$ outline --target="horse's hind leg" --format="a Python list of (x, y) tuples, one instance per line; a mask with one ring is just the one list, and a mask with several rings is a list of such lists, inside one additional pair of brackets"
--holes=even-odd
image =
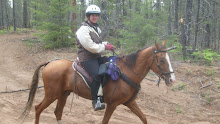
[(58, 124), (62, 124), (62, 119), (61, 121), (64, 106), (65, 106), (67, 98), (70, 93), (71, 92), (67, 91), (61, 95), (58, 99), (57, 105), (55, 110), (54, 113), (55, 113)]
[(138, 106), (135, 100), (125, 105), (131, 110), (131, 111), (139, 117), (144, 124), (147, 124), (146, 115), (144, 115)]
[(39, 124), (39, 118), (42, 111), (50, 105), (50, 104), (56, 100), (56, 98), (52, 98), (48, 97), (45, 96), (43, 100), (40, 104), (35, 106), (36, 115), (35, 120), (35, 124)]

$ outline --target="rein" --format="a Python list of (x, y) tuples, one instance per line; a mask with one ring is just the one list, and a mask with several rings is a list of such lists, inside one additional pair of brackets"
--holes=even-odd
[[(133, 95), (128, 101), (124, 103), (124, 105), (129, 103), (130, 102), (134, 99), (141, 88), (141, 86), (139, 85), (137, 85), (130, 80), (127, 76), (120, 71), (119, 72), (120, 77), (132, 87), (135, 89), (135, 93)], [(166, 52), (175, 48), (177, 47), (170, 47), (172, 48), (168, 48), (167, 50), (158, 50), (154, 51), (153, 47), (152, 49), (153, 53), (152, 62), (151, 66), (152, 66), (154, 61), (155, 61), (154, 59), (154, 55), (156, 55), (157, 61), (157, 66), (160, 71), (160, 72), (162, 76), (173, 73), (175, 72), (163, 72), (160, 67), (158, 60), (158, 58), (156, 54), (162, 52)], [(161, 77), (158, 75), (157, 75), (159, 79), (155, 81), (156, 80), (149, 79), (145, 77), (141, 76), (134, 71), (126, 62), (121, 59), (122, 62), (136, 75), (144, 79), (146, 79), (150, 81), (154, 81), (157, 82), (157, 85), (158, 87), (161, 80)], [(112, 50), (113, 54), (113, 55), (117, 55), (114, 50)], [(112, 97), (117, 87), (117, 84), (113, 92)]]
[[(162, 52), (167, 52), (176, 48), (176, 46), (171, 46), (173, 47), (168, 48), (165, 50), (155, 50), (152, 48), (153, 57), (152, 58), (152, 62), (151, 66), (152, 66), (155, 59), (154, 60), (154, 55), (156, 55), (157, 61), (157, 66), (162, 76), (168, 75), (169, 74), (174, 73), (174, 71), (172, 72), (163, 72), (161, 68), (160, 67), (158, 60), (158, 58), (156, 54)], [(156, 74), (157, 75), (159, 79), (158, 80), (154, 80), (144, 77), (146, 76), (143, 77), (138, 74), (125, 62), (121, 59), (122, 62), (136, 75), (142, 78), (153, 82), (157, 82), (157, 86), (159, 86), (161, 80), (161, 76), (160, 76)], [(117, 55), (114, 50), (112, 50), (113, 54), (113, 55)]]
[[(159, 79), (157, 80), (150, 79), (145, 77), (146, 76), (141, 76), (132, 69), (133, 68), (129, 66), (126, 62), (121, 59), (120, 59), (133, 73), (137, 76), (138, 76), (142, 78), (153, 82), (157, 82), (157, 86), (159, 86), (159, 85), (161, 78), (157, 75)], [(117, 55), (117, 53), (115, 53), (114, 49), (113, 51), (112, 49), (113, 55)], [(153, 62), (152, 60), (152, 64), (153, 64)], [(151, 59), (153, 60), (155, 59)], [(153, 65), (151, 65), (151, 66), (152, 66)]]

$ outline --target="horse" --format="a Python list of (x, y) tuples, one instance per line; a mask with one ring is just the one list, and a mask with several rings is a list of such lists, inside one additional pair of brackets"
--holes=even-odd
[[(44, 62), (37, 67), (34, 73), (27, 103), (22, 114), (21, 113), (21, 118), (26, 119), (29, 113), (32, 106), (38, 85), (40, 67), (45, 66), (42, 72), (42, 77), (44, 84), (45, 95), (42, 102), (35, 106), (35, 124), (39, 124), (40, 113), (46, 108), (58, 98), (58, 101), (54, 113), (56, 117), (58, 124), (62, 124), (62, 119), (61, 121), (63, 111), (68, 95), (72, 92), (76, 93), (80, 96), (87, 99), (91, 99), (91, 93), (90, 89), (85, 83), (83, 79), (72, 69), (72, 63), (74, 62), (64, 59), (57, 60)], [(123, 74), (136, 86), (140, 86), (141, 81), (142, 81), (150, 70), (151, 70), (164, 80), (167, 86), (171, 86), (175, 80), (175, 77), (167, 51), (170, 50), (165, 48), (166, 42), (167, 41), (163, 41), (162, 45), (155, 42), (155, 45), (138, 51), (134, 53), (121, 57), (117, 57), (117, 64)], [(133, 113), (139, 117), (144, 124), (147, 124), (147, 120), (146, 117), (140, 109), (135, 99), (138, 90), (133, 87), (126, 82), (126, 80), (119, 78), (116, 82), (111, 80), (104, 86), (103, 91), (104, 97), (104, 101), (107, 105), (102, 122), (104, 124), (108, 123), (112, 114), (118, 105), (122, 104), (128, 107)], [(117, 84), (117, 90), (115, 88)], [(114, 95), (111, 94), (114, 92)], [(73, 82), (76, 81), (76, 83)]]

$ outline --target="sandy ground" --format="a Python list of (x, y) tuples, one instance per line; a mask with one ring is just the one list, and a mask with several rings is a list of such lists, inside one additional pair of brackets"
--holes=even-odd
[[(146, 114), (149, 124), (220, 124), (220, 90), (216, 83), (220, 83), (220, 66), (208, 66), (194, 65), (187, 63), (182, 63), (177, 61), (173, 61), (173, 66), (177, 80), (173, 87), (169, 88), (165, 86), (164, 81), (162, 81), (160, 87), (157, 87), (155, 82), (151, 82), (146, 80), (142, 81), (142, 88), (138, 96), (137, 101), (142, 111)], [(36, 45), (32, 46), (28, 45), (22, 40), (33, 36), (26, 34), (19, 34), (13, 33), (11, 34), (0, 35), (0, 92), (15, 90), (24, 89), (29, 87), (32, 76), (37, 65), (44, 61), (50, 60), (56, 58), (63, 58), (72, 60), (75, 58), (75, 54), (74, 50), (70, 48), (53, 50), (44, 50)], [(92, 108), (90, 101), (83, 98), (74, 96), (72, 106), (72, 110), (70, 110), (73, 96), (72, 93), (68, 98), (63, 114), (63, 124), (92, 124), (101, 123), (104, 114), (104, 110), (95, 112)], [(12, 124), (17, 123), (17, 119), (21, 113), (21, 112), (24, 107), (27, 100), (29, 91), (21, 91), (23, 92), (9, 93), (0, 93), (0, 124)], [(111, 118), (109, 124), (140, 124), (142, 123), (139, 118), (132, 113), (129, 109), (122, 105), (116, 109)], [(40, 124), (55, 124), (56, 122), (54, 112), (56, 101), (46, 109), (41, 113)], [(44, 91), (43, 88), (37, 91), (32, 109), (28, 118), (25, 122), (25, 124), (34, 124), (35, 113), (34, 106), (40, 103), (44, 96)], [(147, 78), (156, 79), (155, 75), (148, 75)], [(205, 86), (211, 84), (211, 86), (200, 89), (201, 85)], [(43, 85), (41, 79), (39, 85)]]

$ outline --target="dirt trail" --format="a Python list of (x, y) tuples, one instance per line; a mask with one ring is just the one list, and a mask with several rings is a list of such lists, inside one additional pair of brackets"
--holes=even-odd
[[(149, 124), (220, 124), (220, 94), (213, 90), (214, 89), (219, 91), (216, 84), (200, 90), (201, 82), (205, 85), (215, 82), (220, 83), (220, 68), (212, 66), (211, 67), (199, 66), (194, 66), (187, 64), (177, 62), (173, 62), (173, 64), (177, 80), (175, 85), (171, 88), (167, 88), (162, 80), (160, 87), (157, 87), (154, 82), (144, 81), (142, 83), (142, 89), (137, 98), (138, 103), (142, 111), (146, 114)], [(30, 47), (25, 46), (22, 40), (28, 37), (31, 38), (32, 36), (25, 34), (6, 34), (0, 36), (0, 92), (27, 88), (31, 80), (34, 70), (39, 63), (56, 58), (64, 58), (72, 60), (75, 58), (75, 52), (71, 49), (60, 49), (52, 51), (46, 51), (36, 46)], [(94, 112), (92, 108), (91, 101), (81, 98), (74, 97), (72, 110), (70, 111), (72, 97), (72, 93), (68, 98), (64, 111), (62, 120), (64, 124), (87, 124), (101, 123), (105, 111)], [(0, 124), (11, 124), (16, 123), (16, 120), (19, 116), (28, 98), (28, 91), (14, 93), (0, 94)], [(129, 109), (121, 105), (116, 110), (113, 114), (110, 120), (109, 124), (142, 124), (138, 117), (133, 114)], [(40, 124), (55, 124), (56, 122), (55, 116), (53, 113), (56, 103), (56, 101), (41, 113)], [(34, 102), (34, 106), (40, 103), (44, 95), (44, 89), (38, 89)], [(33, 106), (28, 119), (25, 122), (25, 124), (34, 124), (35, 111)], [(214, 73), (208, 74), (207, 72), (211, 71), (214, 70)], [(157, 79), (153, 76), (147, 76), (150, 78)], [(199, 99), (199, 93), (202, 93), (201, 97)], [(39, 85), (43, 85), (41, 80)], [(181, 88), (180, 84), (183, 84), (182, 89)]]

